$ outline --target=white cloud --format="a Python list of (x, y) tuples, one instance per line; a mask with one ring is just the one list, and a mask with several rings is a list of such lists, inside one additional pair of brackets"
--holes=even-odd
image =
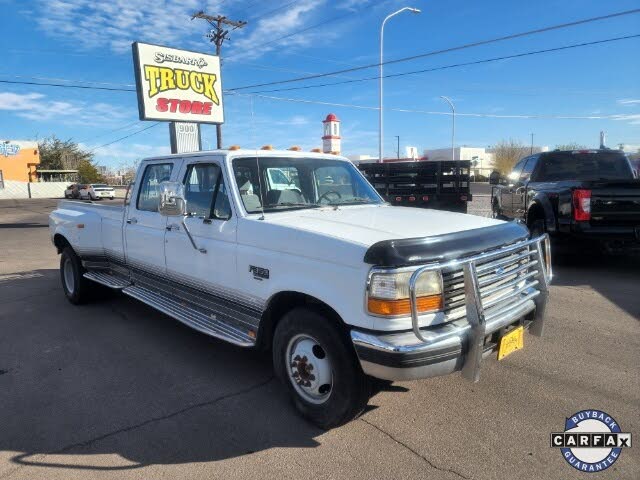
[(631, 106), (640, 105), (640, 99), (621, 99), (617, 101), (618, 104), (627, 106)]
[(197, 36), (205, 31), (204, 24), (190, 21), (191, 15), (198, 10), (214, 11), (227, 10), (235, 3), (242, 5), (241, 1), (226, 1), (221, 6), (220, 1), (184, 0), (178, 1), (136, 0), (112, 0), (106, 1), (84, 0), (40, 0), (41, 11), (37, 18), (38, 26), (52, 36), (64, 39), (84, 48), (107, 47), (119, 54), (130, 50), (131, 42), (138, 40), (162, 44), (175, 44), (190, 36)]
[(60, 123), (68, 125), (111, 125), (122, 121), (127, 118), (131, 118), (131, 113), (123, 108), (104, 103), (92, 103), (72, 101), (51, 100), (41, 93), (30, 93), (20, 94), (9, 92), (0, 92), (0, 110), (11, 111), (14, 115), (34, 121), (48, 121), (55, 120)]
[(620, 114), (618, 115), (614, 115), (610, 117), (614, 120), (623, 121), (627, 121), (632, 125), (640, 125), (640, 114)]
[[(307, 46), (316, 38), (322, 37), (327, 38), (327, 32), (332, 30), (327, 28), (313, 29), (286, 38), (281, 38), (292, 33), (304, 29), (310, 19), (319, 19), (318, 9), (326, 0), (303, 0), (271, 16), (264, 17), (252, 26), (249, 34), (233, 42), (230, 52), (230, 58), (253, 59), (261, 56), (270, 51), (295, 46)], [(279, 38), (283, 39), (276, 42), (272, 41)]]

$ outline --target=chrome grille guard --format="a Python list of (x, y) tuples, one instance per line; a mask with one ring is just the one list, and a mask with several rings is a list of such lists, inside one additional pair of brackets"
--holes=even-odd
[[(500, 301), (523, 296), (522, 301), (532, 299), (536, 306), (534, 318), (529, 331), (536, 336), (543, 336), (544, 314), (548, 296), (548, 286), (552, 278), (550, 240), (548, 234), (536, 238), (524, 241), (499, 249), (458, 260), (443, 263), (426, 265), (419, 268), (410, 277), (409, 286), (412, 327), (414, 333), (420, 341), (427, 343), (420, 330), (419, 323), (419, 313), (417, 308), (416, 287), (419, 277), (424, 273), (430, 271), (442, 271), (462, 266), (464, 283), (464, 293), (466, 308), (466, 318), (470, 326), (467, 354), (462, 367), (463, 377), (474, 382), (479, 380), (486, 327), (485, 310), (495, 305), (495, 300), (487, 306), (483, 304), (478, 277), (478, 264), (521, 251), (526, 248), (528, 253), (518, 255), (515, 260), (520, 261), (525, 257), (530, 260), (532, 255), (536, 259), (529, 263), (538, 267), (534, 273), (520, 277), (515, 276), (517, 281), (506, 283), (505, 288), (513, 287), (511, 294), (501, 298)], [(517, 288), (517, 283), (531, 277), (535, 278), (532, 283)], [(536, 285), (537, 292), (527, 293), (526, 290)], [(527, 269), (518, 267), (512, 273), (516, 274)]]

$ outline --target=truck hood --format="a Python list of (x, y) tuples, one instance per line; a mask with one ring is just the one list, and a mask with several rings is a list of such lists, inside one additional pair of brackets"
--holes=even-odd
[(405, 207), (394, 207), (384, 206), (343, 207), (337, 210), (332, 209), (310, 209), (278, 214), (267, 217), (270, 223), (341, 239), (368, 247), (378, 242), (386, 240), (436, 236), (497, 225), (505, 222), (488, 218), (465, 214), (434, 210)]
[(520, 224), (464, 214), (417, 208), (382, 206), (358, 206), (352, 207), (301, 210), (267, 215), (259, 231), (247, 232), (247, 241), (257, 246), (266, 238), (279, 239), (270, 248), (285, 253), (315, 258), (319, 260), (361, 266), (363, 262), (375, 265), (394, 266), (415, 264), (457, 258), (511, 243), (527, 238), (528, 230)]

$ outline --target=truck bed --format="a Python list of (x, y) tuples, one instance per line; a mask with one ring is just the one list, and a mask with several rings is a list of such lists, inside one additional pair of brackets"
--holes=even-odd
[(123, 230), (124, 205), (106, 205), (90, 202), (67, 200), (58, 202), (58, 208), (51, 213), (49, 220), (51, 232), (56, 231), (56, 225), (59, 231), (65, 232), (65, 236), (76, 249), (89, 258), (102, 258), (110, 256), (119, 259), (124, 259)]
[(397, 205), (457, 211), (466, 211), (467, 202), (472, 200), (469, 183), (470, 171), (470, 161), (416, 161), (414, 162), (363, 163), (357, 165), (360, 170), (379, 193), (391, 204)]

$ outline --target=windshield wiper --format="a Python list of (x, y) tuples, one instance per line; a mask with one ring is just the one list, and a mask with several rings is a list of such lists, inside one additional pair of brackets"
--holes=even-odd
[(367, 198), (361, 197), (354, 197), (354, 198), (347, 200), (343, 202), (337, 201), (339, 202), (332, 202), (327, 205), (334, 206), (352, 205), (363, 204), (368, 204), (379, 203), (375, 201)]
[(312, 203), (306, 203), (286, 202), (274, 204), (268, 204), (263, 207), (266, 209), (276, 209), (279, 207), (284, 207), (288, 208), (292, 207), (297, 208), (318, 208), (322, 206), (318, 204)]

